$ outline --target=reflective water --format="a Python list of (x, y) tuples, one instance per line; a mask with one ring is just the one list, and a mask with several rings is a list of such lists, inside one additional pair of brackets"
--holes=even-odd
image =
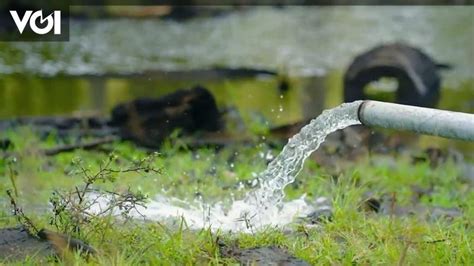
[[(78, 111), (107, 114), (114, 104), (140, 96), (159, 96), (181, 87), (189, 87), (201, 82), (210, 88), (221, 105), (233, 105), (244, 111), (259, 111), (276, 124), (314, 117), (324, 109), (342, 103), (341, 78), (344, 70), (355, 55), (385, 42), (403, 41), (421, 48), (438, 61), (452, 64), (454, 69), (443, 73), (443, 96), (439, 107), (458, 111), (473, 112), (474, 88), (472, 77), (474, 70), (474, 6), (333, 6), (321, 7), (297, 6), (281, 8), (259, 6), (217, 17), (204, 17), (182, 22), (146, 19), (71, 20), (71, 41), (64, 43), (0, 43), (0, 117), (31, 115), (69, 114)], [(282, 100), (276, 79), (218, 79), (210, 80), (199, 76), (174, 78), (141, 73), (146, 71), (203, 69), (215, 66), (263, 68), (276, 70), (292, 78), (291, 88)], [(285, 111), (285, 117), (274, 111), (281, 105)], [(144, 74), (132, 77), (130, 73), (140, 73)]]
[(134, 20), (128, 19), (94, 20), (72, 20), (70, 43), (0, 43), (0, 73), (37, 73), (50, 76), (60, 74), (70, 75), (116, 73), (137, 73), (153, 69), (201, 69), (215, 66), (256, 67), (285, 70), (293, 76), (322, 75), (329, 69), (344, 69), (354, 56), (383, 42), (404, 41), (423, 49), (437, 60), (453, 64), (457, 67), (449, 74), (452, 80), (456, 77), (471, 77), (473, 72), (474, 50), (474, 6), (329, 6), (325, 7), (295, 6), (283, 8), (260, 6), (223, 16), (208, 18), (200, 18), (182, 22), (166, 21), (155, 19)]
[[(221, 105), (234, 105), (245, 111), (260, 111), (276, 123), (284, 123), (316, 116), (325, 108), (342, 103), (341, 78), (343, 71), (357, 54), (385, 42), (403, 41), (421, 48), (438, 61), (452, 64), (454, 69), (443, 73), (444, 94), (439, 107), (459, 111), (472, 112), (474, 97), (472, 77), (474, 70), (474, 6), (332, 6), (320, 7), (298, 6), (279, 8), (259, 6), (217, 17), (204, 17), (182, 22), (148, 19), (71, 20), (71, 41), (63, 43), (0, 43), (0, 117), (28, 115), (69, 114), (76, 111), (107, 113), (114, 104), (140, 96), (159, 96), (181, 87), (190, 87), (200, 82), (209, 87)], [(236, 80), (220, 79), (210, 80), (199, 76), (174, 78), (152, 74), (133, 76), (127, 74), (158, 70), (182, 70), (211, 68), (216, 66), (262, 68), (276, 70), (293, 78), (292, 89), (281, 101), (276, 79), (256, 79)], [(286, 115), (276, 120), (277, 113), (270, 110), (282, 105)]]

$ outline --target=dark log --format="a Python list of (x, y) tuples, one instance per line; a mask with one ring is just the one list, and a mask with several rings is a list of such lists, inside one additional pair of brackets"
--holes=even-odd
[[(113, 142), (118, 140), (121, 138), (114, 136), (110, 136), (98, 139), (88, 142), (73, 144), (60, 146), (53, 148), (40, 150), (36, 153), (48, 156), (53, 156), (65, 152), (70, 152), (79, 149), (89, 150), (96, 149), (101, 145)], [(0, 154), (2, 158), (10, 157), (14, 156), (18, 156), (18, 153), (12, 152), (5, 152)]]
[(187, 134), (199, 131), (217, 131), (221, 129), (220, 115), (213, 97), (211, 93), (203, 87), (198, 86), (188, 90), (179, 90), (173, 93), (157, 99), (143, 98), (121, 104), (115, 107), (112, 112), (112, 117), (110, 125), (119, 127), (121, 137), (131, 140), (141, 145), (149, 147), (159, 147), (163, 140), (171, 134), (175, 129), (180, 129), (182, 133)]
[(66, 145), (40, 151), (42, 154), (50, 156), (58, 154), (64, 152), (68, 152), (73, 151), (77, 149), (81, 149), (88, 150), (96, 148), (101, 145), (113, 142), (114, 141), (119, 140), (119, 138), (111, 136), (89, 142), (76, 144)]
[(21, 117), (13, 119), (4, 120), (0, 120), (0, 130), (4, 130), (9, 128), (13, 128), (19, 126), (28, 125), (32, 125), (38, 129), (42, 129), (50, 131), (53, 129), (58, 130), (69, 130), (88, 129), (92, 130), (103, 129), (108, 127), (108, 120), (104, 118), (98, 117), (82, 117), (60, 116), (43, 116), (41, 117)]
[(367, 99), (364, 89), (366, 85), (383, 77), (395, 78), (398, 82), (397, 97), (397, 103), (427, 107), (434, 107), (439, 100), (441, 79), (438, 71), (442, 65), (436, 62), (418, 48), (414, 48), (404, 44), (398, 43), (393, 44), (383, 45), (374, 48), (356, 57), (347, 70), (344, 77), (344, 98), (345, 102)]
[(159, 80), (163, 79), (170, 80), (177, 80), (181, 81), (184, 80), (197, 82), (213, 80), (233, 79), (242, 78), (254, 78), (260, 76), (277, 76), (278, 72), (274, 70), (270, 69), (251, 68), (241, 67), (234, 68), (230, 67), (212, 67), (214, 68), (202, 69), (176, 70), (150, 70), (137, 73), (94, 73), (73, 75), (76, 78), (82, 78), (92, 80), (92, 79), (103, 80), (114, 78), (123, 79), (139, 79), (137, 78), (146, 79)]
[(93, 255), (97, 253), (97, 252), (93, 247), (82, 241), (78, 239), (73, 238), (67, 235), (59, 233), (45, 229), (41, 229), (38, 233), (38, 237), (42, 240), (49, 242), (53, 247), (56, 254), (62, 257), (68, 252), (75, 251), (80, 251), (85, 254), (89, 255)]

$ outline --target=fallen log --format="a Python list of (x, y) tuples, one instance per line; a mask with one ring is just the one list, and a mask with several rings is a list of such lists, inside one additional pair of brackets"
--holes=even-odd
[[(60, 138), (75, 138), (79, 140), (83, 137), (88, 136), (99, 137), (100, 139), (90, 142), (63, 146), (47, 150), (41, 150), (40, 153), (46, 155), (52, 155), (81, 148), (86, 149), (94, 148), (102, 144), (111, 142), (118, 139), (130, 140), (142, 146), (158, 148), (164, 139), (176, 130), (180, 129), (182, 134), (189, 134), (200, 131), (209, 132), (214, 132), (221, 129), (220, 113), (213, 96), (208, 90), (199, 86), (186, 90), (180, 90), (157, 99), (149, 98), (142, 98), (120, 104), (113, 108), (111, 119), (99, 117), (58, 117), (54, 116), (42, 117), (24, 117), (0, 121), (0, 131), (27, 125), (31, 125), (34, 132), (42, 138), (46, 138), (53, 132)], [(0, 148), (5, 150), (13, 144), (3, 139), (0, 143)]]
[(141, 145), (148, 147), (159, 147), (163, 140), (171, 134), (174, 130), (180, 129), (182, 133), (187, 134), (199, 131), (217, 131), (221, 129), (220, 114), (212, 94), (203, 87), (198, 86), (188, 90), (179, 90), (173, 93), (157, 99), (144, 98), (135, 100), (118, 105), (113, 110), (110, 125), (120, 128), (119, 134), (122, 138), (131, 140)]
[(0, 130), (7, 130), (5, 129), (26, 125), (32, 125), (36, 128), (47, 130), (55, 129), (58, 130), (66, 130), (89, 129), (94, 130), (108, 128), (108, 120), (105, 118), (89, 116), (91, 117), (82, 117), (60, 116), (43, 116), (41, 117), (21, 117), (12, 119), (2, 120), (0, 122)]
[(118, 137), (110, 136), (111, 137), (107, 137), (100, 139), (95, 140), (90, 142), (74, 144), (61, 146), (49, 149), (46, 149), (39, 152), (45, 155), (50, 156), (58, 154), (64, 152), (68, 152), (73, 151), (77, 149), (81, 149), (88, 150), (93, 149), (101, 145), (113, 142), (119, 140), (119, 138)]
[[(35, 152), (40, 155), (53, 156), (65, 152), (70, 152), (79, 149), (90, 150), (95, 149), (104, 144), (110, 143), (121, 139), (116, 136), (108, 136), (110, 137), (105, 137), (88, 142), (73, 144), (58, 146), (53, 148), (47, 149), (41, 149)], [(11, 157), (15, 157), (19, 154), (15, 152), (3, 152), (1, 157), (4, 158)]]
[(234, 68), (226, 67), (212, 67), (214, 68), (202, 69), (178, 70), (150, 70), (137, 73), (89, 73), (73, 75), (73, 77), (94, 80), (102, 81), (113, 78), (124, 79), (147, 79), (160, 80), (164, 79), (169, 80), (177, 80), (181, 81), (184, 80), (198, 82), (213, 80), (233, 79), (244, 78), (253, 78), (261, 76), (278, 76), (278, 72), (276, 70), (268, 69), (251, 68), (241, 67)]

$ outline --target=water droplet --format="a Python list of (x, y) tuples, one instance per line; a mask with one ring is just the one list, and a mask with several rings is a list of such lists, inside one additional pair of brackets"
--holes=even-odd
[(252, 187), (256, 187), (258, 184), (258, 179), (254, 179), (251, 184)]
[(269, 152), (267, 152), (266, 156), (265, 154), (265, 159), (268, 160), (273, 160), (274, 156)]

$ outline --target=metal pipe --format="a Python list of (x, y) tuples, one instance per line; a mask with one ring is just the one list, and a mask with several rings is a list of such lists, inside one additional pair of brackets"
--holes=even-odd
[(358, 118), (363, 125), (393, 129), (410, 131), (418, 133), (444, 137), (449, 138), (470, 141), (474, 141), (474, 114), (448, 111), (419, 107), (390, 103), (367, 100), (362, 102), (358, 111)]

